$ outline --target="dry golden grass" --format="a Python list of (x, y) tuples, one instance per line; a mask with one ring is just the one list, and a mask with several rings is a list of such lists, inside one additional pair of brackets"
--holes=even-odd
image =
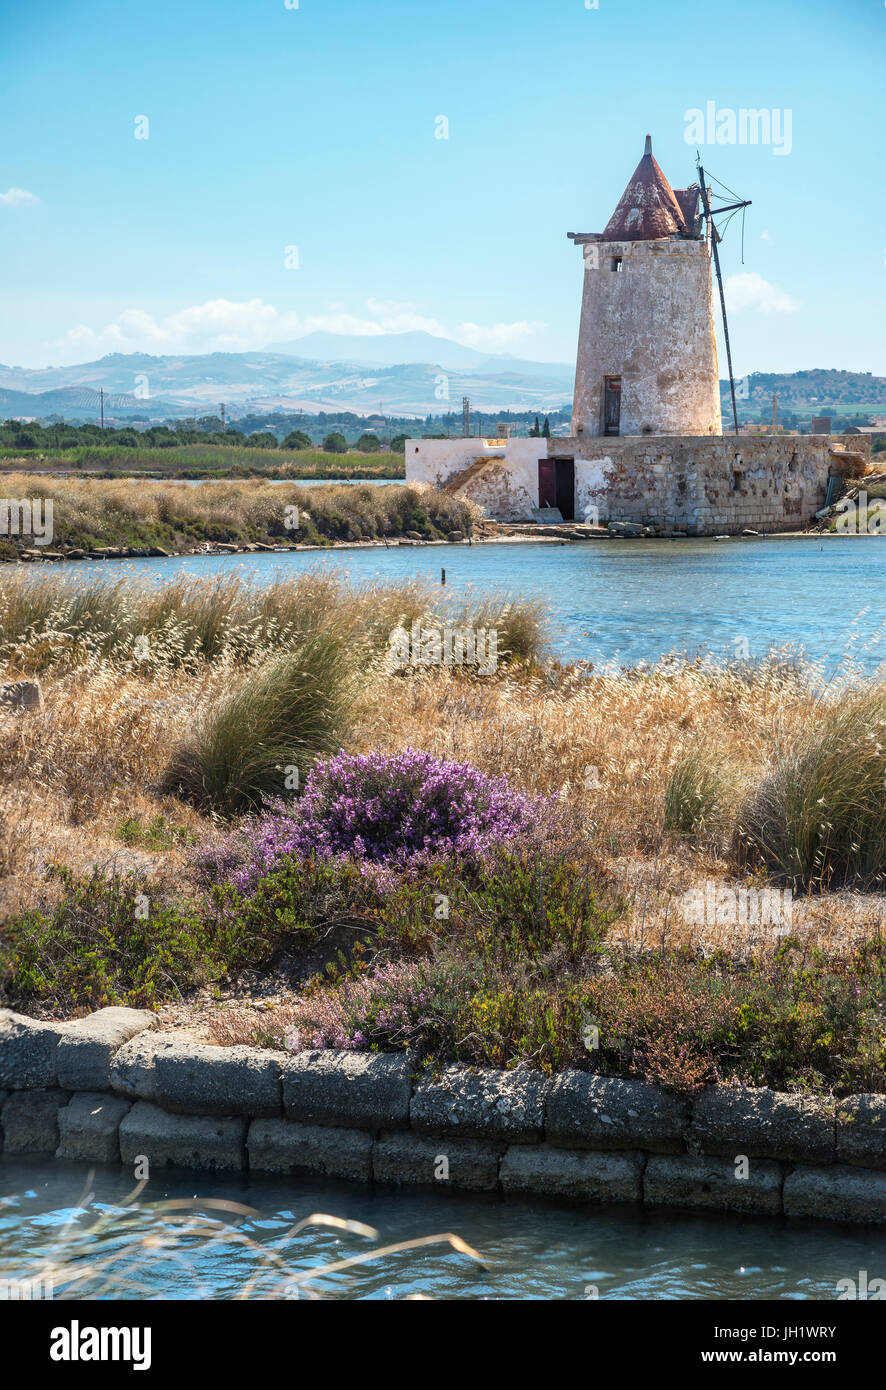
[[(58, 890), (44, 881), (46, 866), (58, 862), (81, 872), (97, 864), (155, 868), (179, 893), (188, 891), (179, 850), (124, 849), (118, 827), (129, 816), (149, 822), (162, 815), (200, 837), (213, 833), (213, 822), (160, 791), (171, 756), (191, 734), (202, 714), (247, 680), (256, 667), (324, 630), (373, 654), (351, 712), (348, 746), (357, 751), (416, 747), (473, 764), (533, 793), (560, 795), (574, 810), (589, 855), (609, 868), (631, 904), (624, 926), (626, 944), (690, 941), (747, 948), (759, 944), (767, 929), (687, 926), (677, 910), (677, 897), (705, 880), (737, 882), (729, 825), (745, 796), (771, 770), (777, 751), (798, 747), (821, 719), (821, 701), (852, 700), (852, 686), (821, 691), (805, 670), (785, 660), (762, 667), (664, 663), (653, 670), (603, 674), (586, 667), (539, 666), (545, 638), (539, 608), (493, 596), (471, 603), (450, 618), (459, 624), (499, 628), (501, 650), (511, 648), (525, 663), (490, 678), (471, 678), (431, 668), (406, 676), (384, 676), (376, 666), (397, 623), (432, 617), (441, 595), (418, 584), (347, 586), (338, 574), (310, 572), (257, 589), (240, 581), (179, 580), (149, 589), (128, 578), (108, 583), (67, 582), (52, 572), (38, 576), (7, 572), (0, 587), (0, 680), (40, 674), (46, 704), (42, 713), (20, 714), (0, 705), (0, 919)], [(726, 772), (718, 784), (733, 796), (732, 816), (713, 816), (701, 833), (683, 837), (665, 829), (668, 787), (674, 768), (702, 749)], [(879, 898), (842, 894), (795, 903), (795, 912), (818, 937), (836, 943), (879, 926)], [(136, 642), (148, 636), (148, 656), (136, 654)]]
[[(821, 696), (794, 668), (776, 665), (755, 673), (684, 664), (658, 673), (597, 675), (573, 667), (534, 681), (466, 682), (457, 678), (396, 682), (364, 719), (359, 732), (363, 746), (393, 749), (409, 743), (440, 755), (468, 761), (534, 792), (566, 797), (586, 835), (589, 850), (602, 858), (631, 904), (624, 927), (625, 948), (681, 943), (743, 951), (772, 943), (772, 928), (716, 925), (702, 928), (684, 923), (676, 900), (702, 881), (738, 884), (728, 836), (712, 833), (689, 843), (664, 830), (665, 792), (674, 762), (701, 740), (730, 770), (736, 803), (770, 766), (776, 741), (802, 740), (815, 717)], [(811, 938), (836, 947), (855, 937), (881, 929), (886, 915), (883, 897), (837, 893), (794, 901), (794, 916)], [(745, 887), (758, 881), (746, 875)]]
[(358, 539), (398, 535), (415, 524), (419, 512), (427, 514), (439, 531), (462, 530), (482, 514), (474, 505), (418, 484), (381, 486), (358, 483), (330, 484), (314, 488), (286, 482), (274, 483), (263, 480), (208, 480), (197, 486), (184, 482), (129, 478), (113, 480), (13, 473), (3, 476), (3, 495), (7, 498), (45, 499), (53, 502), (55, 543), (80, 545), (88, 537), (96, 544), (138, 544), (136, 527), (171, 527), (173, 531), (194, 541), (204, 535), (218, 540), (235, 536), (272, 537), (282, 542), (305, 538), (287, 529), (286, 508), (295, 506), (309, 518), (320, 535), (337, 539)]
[[(468, 762), (536, 793), (559, 793), (574, 809), (591, 855), (604, 862), (630, 903), (621, 932), (625, 948), (683, 942), (741, 950), (766, 944), (771, 928), (688, 926), (677, 909), (678, 896), (701, 881), (738, 882), (728, 844), (713, 834), (689, 841), (664, 831), (665, 791), (674, 762), (701, 738), (731, 767), (737, 797), (770, 766), (775, 739), (800, 738), (814, 717), (818, 695), (795, 674), (776, 668), (753, 675), (687, 666), (650, 674), (597, 675), (580, 668), (556, 669), (542, 676), (471, 680), (435, 671), (418, 677), (392, 677), (368, 684), (357, 709), (349, 745), (358, 750), (400, 748), (407, 744)], [(5, 916), (54, 892), (42, 879), (47, 864), (60, 861), (80, 871), (108, 862), (123, 868), (152, 867), (170, 891), (189, 892), (181, 850), (151, 853), (124, 849), (116, 832), (123, 818), (165, 816), (202, 837), (213, 832), (213, 822), (157, 790), (170, 755), (206, 704), (226, 694), (246, 673), (229, 655), (177, 668), (160, 665), (145, 673), (92, 657), (83, 666), (44, 675), (44, 712), (24, 716), (0, 707), (0, 915)], [(846, 893), (795, 902), (794, 917), (813, 938), (835, 946), (881, 927), (880, 898)]]

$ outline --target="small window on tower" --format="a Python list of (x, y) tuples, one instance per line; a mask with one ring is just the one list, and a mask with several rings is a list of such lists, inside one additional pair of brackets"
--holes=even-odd
[(611, 270), (615, 272), (621, 272), (623, 268), (623, 258), (620, 256), (616, 256), (611, 258)]

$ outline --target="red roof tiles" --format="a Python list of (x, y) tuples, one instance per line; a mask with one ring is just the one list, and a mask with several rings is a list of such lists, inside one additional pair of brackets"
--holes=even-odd
[(685, 202), (681, 202), (652, 154), (651, 137), (647, 135), (645, 151), (602, 235), (603, 241), (625, 241), (648, 240), (677, 234), (690, 236), (694, 230), (692, 221), (687, 218), (690, 211), (689, 195), (697, 196), (697, 189), (680, 190)]

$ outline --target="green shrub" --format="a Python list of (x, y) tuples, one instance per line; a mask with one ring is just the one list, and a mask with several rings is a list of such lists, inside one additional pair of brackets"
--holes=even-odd
[(867, 887), (882, 883), (886, 874), (886, 692), (876, 686), (868, 691), (845, 693), (833, 704), (820, 702), (817, 721), (790, 745), (779, 748), (770, 770), (748, 797), (740, 813), (736, 845), (740, 857), (760, 861), (768, 870), (796, 888), (832, 888), (848, 884)]
[(682, 836), (697, 836), (722, 828), (735, 796), (734, 781), (714, 750), (702, 741), (691, 745), (679, 755), (671, 769), (664, 793), (664, 829)]
[(359, 660), (353, 639), (327, 629), (308, 636), (297, 648), (270, 659), (249, 673), (238, 687), (208, 709), (187, 740), (172, 755), (162, 782), (163, 790), (178, 795), (204, 809), (229, 816), (258, 808), (264, 800), (298, 789), (317, 757), (337, 751), (353, 709)]
[(257, 963), (264, 957), (259, 945), (228, 911), (215, 910), (213, 898), (193, 907), (165, 905), (156, 898), (151, 885), (132, 877), (106, 879), (98, 869), (90, 878), (78, 879), (63, 869), (64, 898), (52, 912), (30, 911), (6, 924), (0, 943), (0, 994), (18, 1004), (36, 1001), (66, 1010), (121, 1005), (148, 1007), (181, 995), (248, 963)]

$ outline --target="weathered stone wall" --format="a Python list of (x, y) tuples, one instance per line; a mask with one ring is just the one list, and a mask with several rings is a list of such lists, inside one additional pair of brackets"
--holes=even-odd
[(470, 438), (444, 439), (410, 439), (406, 441), (405, 450), (406, 481), (423, 483), (440, 488), (479, 459), (505, 458), (505, 443), (498, 441), (490, 442), (482, 438)]
[(314, 1173), (359, 1180), (613, 1203), (621, 1202), (886, 1224), (886, 1095), (856, 1095), (841, 1101), (746, 1088), (710, 1087), (691, 1097), (675, 1096), (647, 1083), (568, 1071), (551, 1078), (535, 1071), (448, 1066), (439, 1077), (414, 1081), (408, 1055), (321, 1051), (291, 1055), (269, 1050), (201, 1045), (152, 1030), (153, 1016), (137, 1010), (106, 1009), (75, 1023), (50, 1024), (0, 1010), (0, 1146), (6, 1154), (54, 1154), (58, 1159), (129, 1164), (148, 1159), (149, 1175), (168, 1166), (229, 1172)]
[[(621, 376), (620, 435), (665, 434), (721, 434), (720, 396), (714, 323), (710, 248), (707, 241), (664, 237), (649, 241), (585, 243), (583, 295), (573, 405), (573, 434), (586, 437), (603, 435), (602, 411), (605, 376)], [(621, 259), (621, 271), (611, 269), (615, 259)]]
[(627, 520), (697, 535), (740, 533), (745, 528), (775, 533), (800, 529), (824, 506), (830, 474), (845, 466), (833, 451), (843, 447), (869, 455), (869, 443), (852, 436), (752, 436), (627, 438), (595, 441), (596, 448), (590, 452), (587, 440), (557, 441), (558, 451), (567, 454), (575, 443), (576, 516), (584, 516), (588, 508), (597, 506), (602, 520)]
[[(731, 534), (747, 529), (773, 533), (802, 529), (825, 504), (829, 474), (857, 468), (858, 455), (869, 458), (870, 441), (859, 436), (702, 436), (695, 434), (609, 438), (516, 439), (489, 449), (485, 463), (477, 440), (415, 440), (407, 443), (407, 478), (439, 486), (446, 483), (501, 522), (532, 521), (538, 504), (538, 460), (554, 456), (575, 458), (575, 519), (623, 520), (694, 535)], [(853, 452), (853, 462), (839, 457), (842, 449)]]

